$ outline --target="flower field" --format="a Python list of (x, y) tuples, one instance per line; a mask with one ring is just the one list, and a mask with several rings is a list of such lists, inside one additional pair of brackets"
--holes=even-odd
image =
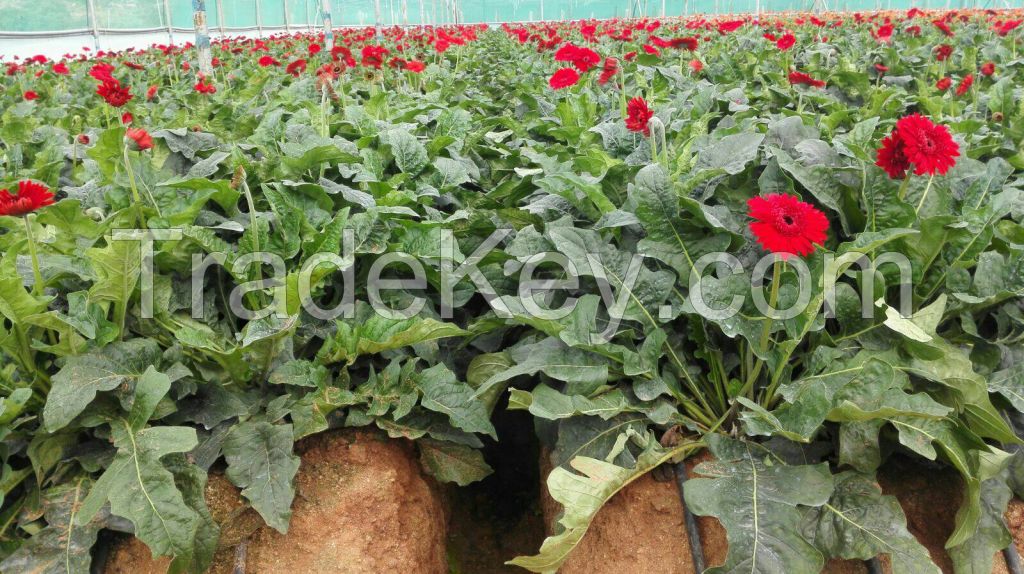
[(505, 557), (522, 571), (555, 572), (573, 555), (601, 507), (638, 478), (698, 454), (703, 457), (683, 489), (687, 511), (719, 521), (728, 535), (728, 556), (712, 572), (817, 573), (832, 559), (885, 559), (894, 574), (941, 571), (909, 529), (901, 506), (878, 487), (876, 472), (894, 457), (931, 461), (960, 475), (963, 493), (945, 549), (955, 572), (992, 572), (996, 554), (1012, 543), (1003, 515), (1012, 497), (1024, 497), (1024, 361), (1024, 11), (911, 11), (426, 27), (335, 30), (331, 46), (322, 34), (216, 41), (205, 73), (192, 45), (0, 61), (0, 435), (0, 572), (88, 572), (107, 529), (132, 534), (177, 572), (207, 572), (225, 525), (212, 517), (203, 494), (209, 475), (225, 475), (268, 528), (287, 533), (296, 496), (299, 442), (335, 429), (361, 427), (414, 443), (425, 473), (458, 489), (487, 478), (503, 439), (493, 420), (501, 410), (528, 414), (551, 468), (546, 491), (562, 508), (558, 526), (533, 555)]

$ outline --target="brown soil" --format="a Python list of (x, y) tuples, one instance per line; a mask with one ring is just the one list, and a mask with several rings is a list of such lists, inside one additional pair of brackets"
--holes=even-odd
[[(657, 482), (650, 473), (634, 482), (615, 495), (598, 513), (579, 545), (560, 570), (560, 574), (619, 574), (626, 571), (632, 574), (689, 574), (694, 572), (684, 521), (683, 508), (674, 481)], [(542, 505), (549, 530), (553, 528), (562, 508), (548, 495), (545, 486)], [(550, 469), (547, 455), (542, 455), (542, 468), (545, 478)]]
[[(378, 432), (348, 431), (321, 435), (303, 441), (297, 449), (303, 461), (296, 479), (296, 497), (289, 531), (285, 536), (263, 525), (244, 543), (245, 571), (249, 574), (292, 572), (315, 574), (375, 574), (381, 572), (401, 572), (405, 574), (448, 574), (445, 552), (446, 518), (441, 495), (432, 480), (422, 474), (412, 442), (388, 439)], [(214, 519), (225, 520), (222, 545), (242, 543), (252, 531), (251, 510), (240, 510), (237, 492), (227, 481), (210, 479), (207, 496)], [(148, 549), (134, 538), (113, 548), (105, 570), (109, 574), (161, 574), (166, 571), (168, 560), (151, 560)], [(237, 548), (224, 547), (218, 554), (211, 572), (218, 574), (232, 572)]]

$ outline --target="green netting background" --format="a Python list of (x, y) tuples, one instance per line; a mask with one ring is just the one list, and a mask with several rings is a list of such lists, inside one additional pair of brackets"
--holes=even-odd
[[(647, 15), (668, 15), (707, 13), (754, 12), (757, 0), (656, 0), (460, 0), (461, 21), (466, 22), (487, 22), (601, 18)], [(213, 32), (218, 32), (222, 26), (233, 29), (282, 28), (287, 24), (296, 29), (319, 25), (318, 0), (207, 0), (208, 21)], [(93, 26), (89, 16), (89, 0), (0, 0), (0, 32), (32, 32), (88, 30)], [(168, 12), (173, 28), (190, 28), (192, 20), (192, 0), (127, 0), (92, 0), (96, 26), (102, 30), (162, 29), (168, 28)], [(381, 0), (382, 24), (446, 23), (452, 21), (446, 0)], [(824, 7), (831, 10), (903, 9), (915, 5), (921, 8), (1000, 7), (1002, 0), (825, 0)], [(335, 25), (368, 25), (374, 22), (374, 0), (332, 0), (332, 12)], [(813, 8), (814, 0), (762, 0), (759, 7), (765, 11), (805, 10)]]

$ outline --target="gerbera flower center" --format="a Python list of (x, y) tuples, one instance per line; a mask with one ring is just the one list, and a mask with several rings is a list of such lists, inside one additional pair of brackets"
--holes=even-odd
[(777, 211), (775, 227), (778, 232), (786, 236), (796, 236), (800, 234), (802, 227), (799, 223), (799, 216), (789, 211)]

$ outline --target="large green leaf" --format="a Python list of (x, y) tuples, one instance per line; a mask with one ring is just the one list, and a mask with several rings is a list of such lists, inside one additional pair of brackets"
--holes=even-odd
[(91, 480), (81, 478), (48, 490), (43, 501), (44, 516), (47, 524), (0, 564), (0, 570), (7, 572), (30, 572), (38, 574), (76, 574), (89, 571), (92, 559), (90, 552), (107, 517), (100, 513), (84, 524), (76, 524), (76, 514), (82, 501), (93, 484)]
[(133, 339), (128, 341), (115, 343), (83, 355), (69, 357), (64, 366), (52, 379), (52, 387), (43, 410), (44, 423), (48, 432), (53, 432), (65, 426), (81, 413), (95, 397), (97, 392), (113, 390), (123, 384), (134, 384), (150, 366), (159, 362), (160, 354), (159, 346), (152, 339)]
[(881, 555), (888, 555), (893, 574), (938, 574), (941, 570), (932, 563), (927, 549), (919, 543), (907, 529), (905, 516), (898, 502), (894, 497), (882, 494), (880, 487), (870, 476), (853, 471), (847, 471), (833, 476), (835, 489), (829, 501), (824, 505), (808, 511), (809, 526), (813, 529), (813, 543), (826, 557), (865, 560)]
[(249, 421), (235, 425), (224, 440), (223, 449), (228, 465), (226, 473), (229, 479), (242, 489), (242, 494), (262, 516), (268, 525), (283, 533), (287, 532), (291, 514), (291, 505), (295, 494), (293, 480), (300, 464), (299, 458), (293, 454), (293, 431), (291, 425), (276, 425), (266, 422)]
[(671, 449), (662, 448), (652, 435), (644, 435), (645, 446), (634, 467), (626, 468), (598, 459), (580, 456), (573, 459), (569, 464), (576, 472), (560, 467), (553, 469), (547, 480), (548, 491), (554, 500), (563, 506), (563, 513), (559, 521), (560, 531), (546, 539), (537, 555), (531, 556), (520, 556), (507, 563), (538, 573), (555, 573), (583, 538), (600, 508), (618, 492), (640, 477), (661, 464), (695, 448), (695, 443), (683, 443)]
[(702, 463), (693, 470), (700, 478), (692, 478), (685, 484), (685, 501), (690, 511), (700, 516), (715, 516), (726, 529), (729, 546), (725, 564), (708, 570), (711, 574), (740, 573), (819, 572), (824, 564), (823, 556), (801, 532), (801, 507), (821, 507), (828, 502), (833, 492), (833, 483), (827, 464), (790, 466), (775, 458), (764, 447), (718, 435), (707, 436), (710, 451), (716, 460)]

